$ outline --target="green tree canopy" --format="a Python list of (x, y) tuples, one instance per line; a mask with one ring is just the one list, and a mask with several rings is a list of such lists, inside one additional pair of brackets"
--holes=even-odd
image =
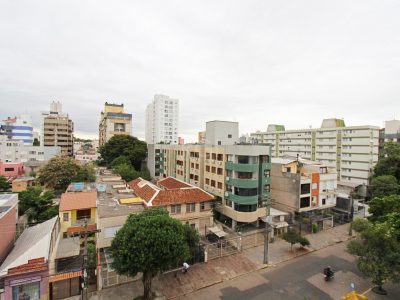
[(397, 194), (400, 192), (400, 186), (397, 181), (396, 177), (392, 175), (380, 175), (382, 176), (373, 177), (370, 182), (370, 188), (372, 196), (373, 197), (383, 197), (388, 195)]
[(0, 191), (4, 191), (9, 189), (10, 185), (8, 182), (6, 177), (0, 175)]
[(387, 142), (384, 146), (383, 154), (380, 158), (374, 169), (375, 176), (390, 175), (394, 176), (399, 183), (400, 181), (400, 144), (395, 142)]
[(46, 186), (55, 190), (64, 191), (68, 186), (72, 182), (84, 181), (85, 182), (91, 182), (95, 180), (93, 165), (79, 166), (75, 161), (75, 160), (69, 157), (53, 157), (39, 172), (38, 179), (40, 183)]
[(294, 244), (299, 243), (302, 247), (311, 245), (307, 238), (303, 237), (293, 229), (289, 229), (288, 231), (283, 234), (282, 238), (286, 241), (291, 244), (291, 251)]
[(112, 161), (109, 166), (112, 168), (117, 166), (119, 165), (126, 164), (131, 165), (131, 161), (125, 156), (121, 155), (122, 156), (119, 156)]
[(373, 283), (378, 286), (379, 290), (382, 290), (382, 286), (385, 281), (399, 282), (400, 276), (400, 246), (398, 228), (399, 224), (395, 222), (399, 220), (400, 214), (392, 213), (390, 218), (383, 222), (372, 223), (364, 219), (359, 219), (353, 222), (353, 229), (358, 232), (359, 236), (356, 240), (352, 240), (348, 245), (348, 252), (358, 256), (357, 263), (358, 268), (366, 277), (371, 278)]
[(380, 197), (376, 197), (368, 202), (369, 206), (369, 212), (373, 215), (368, 218), (373, 222), (378, 221), (384, 221), (387, 219), (387, 215), (394, 212), (400, 213), (400, 195), (388, 195), (390, 196)]
[(125, 163), (121, 164), (114, 166), (112, 170), (116, 173), (120, 175), (126, 182), (128, 182), (139, 177), (140, 175), (134, 168), (134, 167), (129, 164)]
[(43, 192), (43, 189), (40, 187), (28, 187), (27, 190), (19, 193), (19, 198), (18, 209), (19, 215), (27, 214), (29, 222), (38, 222), (40, 223), (52, 218), (58, 214), (58, 206), (54, 205), (53, 200), (55, 196), (53, 191), (49, 191)]
[(135, 137), (127, 135), (115, 135), (106, 143), (99, 148), (99, 152), (103, 160), (105, 160), (108, 166), (117, 158), (120, 156), (124, 156), (129, 160), (136, 170), (141, 170), (142, 161), (146, 158), (147, 154), (147, 144), (143, 141), (141, 141)]
[(151, 282), (153, 277), (158, 273), (175, 267), (188, 257), (189, 251), (185, 238), (185, 230), (183, 225), (177, 220), (171, 218), (166, 210), (158, 208), (152, 208), (144, 211), (138, 214), (131, 214), (123, 226), (117, 233), (111, 244), (111, 251), (113, 259), (113, 267), (118, 273), (130, 276), (134, 276), (139, 272), (143, 273), (142, 279), (144, 286), (144, 299), (150, 299), (151, 295)]

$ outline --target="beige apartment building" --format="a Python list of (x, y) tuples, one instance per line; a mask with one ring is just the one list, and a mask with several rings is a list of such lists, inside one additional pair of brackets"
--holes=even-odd
[(68, 114), (62, 113), (61, 107), (62, 107), (60, 102), (51, 102), (51, 108), (49, 112), (42, 112), (41, 140), (41, 145), (46, 147), (51, 146), (59, 146), (61, 149), (61, 156), (73, 156), (73, 139), (74, 125)]
[(305, 159), (321, 162), (336, 168), (338, 180), (361, 184), (367, 184), (373, 168), (378, 161), (379, 145), (379, 127), (367, 125), (363, 126), (345, 126), (344, 120), (338, 119), (324, 119), (320, 128), (315, 128), (296, 130), (285, 130), (284, 125), (269, 125), (266, 132), (256, 132), (251, 134), (252, 142), (256, 144), (259, 143), (271, 143), (271, 157), (281, 157), (288, 155), (296, 157), (298, 155)]
[(266, 214), (266, 209), (270, 194), (270, 172), (271, 166), (269, 145), (209, 145), (166, 145), (148, 145), (149, 156), (148, 165), (152, 176), (163, 178), (171, 176), (183, 181), (201, 188), (215, 196), (217, 204), (218, 218), (233, 228), (239, 225), (251, 224), (258, 226), (260, 221)]
[(132, 114), (128, 114), (124, 112), (124, 104), (114, 104), (105, 102), (104, 111), (101, 112), (99, 127), (99, 146), (104, 144), (113, 136), (119, 134), (132, 135)]

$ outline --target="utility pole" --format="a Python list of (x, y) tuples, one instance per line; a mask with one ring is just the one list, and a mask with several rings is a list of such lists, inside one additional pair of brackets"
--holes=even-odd
[(354, 207), (354, 200), (352, 196), (350, 196), (351, 203), (350, 214), (350, 221), (349, 232), (349, 236), (352, 236), (352, 227), (353, 223)]
[(263, 262), (264, 264), (268, 264), (269, 242), (269, 229), (270, 209), (270, 200), (268, 196), (267, 200), (266, 213), (265, 230), (264, 249), (264, 257)]

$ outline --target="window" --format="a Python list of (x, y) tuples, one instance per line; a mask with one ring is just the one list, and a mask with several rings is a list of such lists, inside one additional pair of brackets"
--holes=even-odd
[(207, 179), (206, 177), (205, 182), (208, 186), (210, 182), (209, 178), (208, 177)]
[(314, 182), (313, 184), (312, 182), (312, 189), (318, 189), (318, 183)]
[(210, 153), (206, 153), (206, 159), (210, 159)]
[(216, 160), (216, 153), (212, 153), (212, 159), (215, 160)]
[(68, 222), (69, 220), (69, 213), (67, 212), (65, 213), (63, 213), (63, 220), (64, 222)]
[(207, 202), (201, 202), (200, 205), (200, 211), (209, 210), (211, 209), (210, 204), (209, 206)]
[(14, 168), (12, 168), (8, 167), (8, 169), (6, 166), (5, 171), (6, 172), (10, 172), (14, 171)]
[(308, 183), (306, 184), (301, 184), (301, 194), (309, 194), (310, 192), (310, 184)]
[(218, 189), (222, 189), (222, 183), (220, 182), (218, 182)]
[(171, 205), (171, 214), (180, 214), (181, 212), (181, 205), (179, 204), (177, 205)]
[(310, 207), (310, 197), (304, 197), (300, 198), (300, 208), (303, 208)]
[(218, 168), (217, 171), (218, 176), (219, 175), (223, 175), (223, 169), (222, 168)]
[(186, 204), (186, 212), (189, 213), (194, 212), (196, 211), (195, 204), (196, 203), (190, 203)]
[(264, 191), (266, 192), (270, 192), (270, 185), (269, 184), (264, 186)]
[(232, 134), (228, 134), (228, 138), (232, 138)]
[(216, 184), (215, 180), (211, 180), (211, 186), (214, 187), (216, 186)]
[(322, 205), (325, 205), (326, 203), (326, 199), (324, 197), (322, 200)]
[(210, 166), (207, 165), (206, 168), (206, 172), (210, 172)]

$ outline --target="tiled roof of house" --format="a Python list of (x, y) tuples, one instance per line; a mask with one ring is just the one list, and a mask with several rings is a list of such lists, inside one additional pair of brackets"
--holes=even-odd
[(63, 193), (61, 196), (59, 211), (68, 211), (80, 209), (84, 209), (95, 208), (96, 206), (97, 198), (97, 194), (96, 190), (77, 192), (71, 192)]
[(10, 268), (8, 270), (8, 274), (10, 275), (23, 273), (41, 271), (47, 270), (48, 267), (46, 262), (45, 261), (44, 257), (28, 260), (28, 263), (16, 267)]
[(160, 180), (156, 183), (160, 186), (164, 188), (169, 190), (174, 189), (179, 189), (187, 187), (191, 187), (191, 185), (176, 179), (172, 177), (168, 177)]
[(173, 204), (178, 204), (200, 202), (213, 200), (215, 197), (199, 188), (185, 183), (185, 187), (179, 188), (169, 189), (163, 190), (146, 180), (139, 178), (127, 183), (134, 191), (138, 196), (145, 200), (147, 206), (163, 206)]

